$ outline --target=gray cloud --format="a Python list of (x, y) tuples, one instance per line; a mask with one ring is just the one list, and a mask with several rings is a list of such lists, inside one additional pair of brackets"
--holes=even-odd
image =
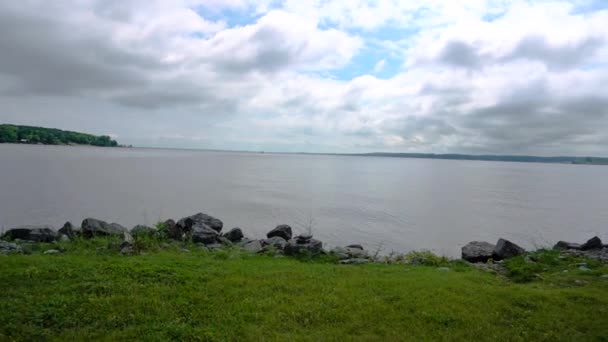
[(564, 150), (577, 150), (587, 148), (587, 141), (601, 140), (606, 138), (605, 132), (608, 128), (608, 96), (586, 95), (567, 97), (559, 97), (549, 91), (547, 82), (539, 81), (530, 86), (514, 89), (511, 94), (503, 98), (495, 105), (479, 108), (458, 119), (454, 122), (468, 133), (469, 139), (479, 146), (477, 151), (495, 153), (499, 151), (518, 154), (536, 153), (541, 154), (562, 154)]
[(447, 41), (435, 59), (439, 63), (449, 66), (473, 70), (498, 63), (506, 63), (518, 60), (528, 60), (541, 62), (550, 69), (560, 71), (579, 67), (589, 60), (601, 49), (605, 46), (606, 40), (600, 37), (587, 37), (575, 42), (558, 45), (550, 45), (546, 37), (533, 35), (525, 37), (509, 52), (504, 55), (495, 55), (488, 53), (482, 53), (479, 46), (458, 40)]
[(462, 41), (453, 40), (447, 42), (440, 52), (437, 58), (438, 62), (448, 65), (458, 67), (469, 69), (476, 69), (482, 66), (484, 62), (484, 57), (478, 52), (477, 48), (472, 45)]
[(543, 62), (549, 69), (561, 70), (570, 69), (579, 66), (594, 55), (598, 50), (604, 46), (605, 40), (598, 37), (587, 37), (577, 42), (560, 45), (550, 45), (545, 37), (539, 36), (529, 36), (522, 39), (512, 52), (508, 55), (499, 60), (506, 61), (521, 59), (533, 60)]
[(0, 9), (0, 33), (0, 50), (2, 54), (0, 61), (0, 73), (11, 76), (17, 82), (6, 91), (13, 95), (26, 95), (37, 94), (58, 95), (81, 94), (90, 90), (99, 90), (134, 86), (146, 80), (145, 69), (161, 67), (147, 56), (130, 53), (113, 46), (105, 39), (96, 35), (80, 36), (74, 32), (75, 28), (60, 22), (58, 18), (50, 18), (28, 13), (13, 12), (9, 9)]
[(226, 37), (221, 34), (211, 39), (209, 43), (210, 46), (230, 46), (233, 51), (229, 52), (224, 49), (220, 49), (206, 61), (214, 62), (225, 71), (240, 73), (252, 71), (271, 72), (282, 70), (293, 63), (297, 58), (299, 53), (304, 46), (302, 44), (293, 46), (288, 37), (280, 31), (273, 27), (264, 26), (256, 28), (256, 30), (247, 41), (247, 45), (243, 44), (234, 44), (235, 37), (230, 36)]

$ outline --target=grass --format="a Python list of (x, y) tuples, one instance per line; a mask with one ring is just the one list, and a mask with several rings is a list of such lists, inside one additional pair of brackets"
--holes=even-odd
[[(542, 251), (533, 258), (548, 258), (535, 270), (520, 257), (508, 262), (509, 279), (455, 264), (448, 270), (431, 266), (370, 264), (359, 266), (337, 265), (326, 259), (304, 258), (300, 259), (254, 256), (234, 250), (204, 252), (192, 245), (173, 244), (161, 245), (145, 240), (139, 251), (146, 255), (124, 256), (117, 253), (114, 240), (96, 239), (56, 245), (31, 245), (25, 255), (0, 256), (0, 340), (202, 340), (206, 341), (245, 340), (466, 340), (496, 341), (563, 340), (608, 341), (608, 279), (600, 277), (608, 272), (607, 266), (588, 264), (592, 271), (580, 271), (576, 265), (577, 260), (553, 258), (550, 251)], [(64, 250), (61, 255), (41, 255), (43, 251), (52, 247)], [(443, 259), (436, 264), (446, 265)]]

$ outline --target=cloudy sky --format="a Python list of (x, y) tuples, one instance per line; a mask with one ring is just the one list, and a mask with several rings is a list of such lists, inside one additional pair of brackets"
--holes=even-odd
[(146, 146), (278, 151), (336, 152), (446, 152), (608, 156), (608, 0), (543, 1), (523, 0), (437, 0), (417, 1), (395, 0), (261, 0), (23, 0), (0, 2), (0, 122), (44, 126), (111, 135), (122, 143)]

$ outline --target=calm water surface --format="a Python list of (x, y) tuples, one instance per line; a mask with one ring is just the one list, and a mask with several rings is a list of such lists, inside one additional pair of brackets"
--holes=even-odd
[(2, 144), (0, 148), (0, 227), (6, 228), (26, 224), (51, 224), (59, 227), (67, 220), (78, 223), (85, 217), (93, 217), (129, 226), (154, 223), (167, 218), (177, 219), (201, 211), (223, 219), (226, 228), (240, 226), (250, 237), (261, 237), (277, 224), (286, 223), (302, 232), (311, 224), (314, 235), (329, 245), (363, 243), (369, 250), (382, 246), (383, 252), (428, 249), (451, 256), (457, 256), (462, 245), (471, 240), (485, 240), (493, 242), (500, 237), (508, 238), (526, 247), (550, 245), (559, 239), (581, 241), (595, 234), (608, 241), (608, 167), (596, 166), (336, 156), (193, 151), (185, 150), (139, 149), (14, 145)]

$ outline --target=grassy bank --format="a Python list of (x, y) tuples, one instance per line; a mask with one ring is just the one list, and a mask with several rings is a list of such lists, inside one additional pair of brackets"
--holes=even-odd
[[(498, 276), (456, 263), (448, 265), (449, 269), (439, 267), (373, 264), (358, 266), (337, 265), (330, 262), (250, 255), (235, 251), (202, 252), (191, 246), (189, 254), (180, 250), (183, 246), (149, 248), (143, 255), (123, 256), (109, 249), (99, 248), (93, 240), (86, 248), (77, 244), (58, 255), (41, 255), (48, 246), (33, 247), (30, 255), (0, 256), (0, 340), (292, 340), (443, 340), (587, 340), (608, 341), (608, 280), (601, 275), (608, 273), (606, 266), (591, 264), (591, 271), (579, 270), (575, 260), (566, 260), (555, 257), (539, 266), (529, 266), (520, 257), (509, 264), (515, 278)], [(536, 277), (525, 277), (526, 283), (515, 282), (523, 274), (532, 274)]]

